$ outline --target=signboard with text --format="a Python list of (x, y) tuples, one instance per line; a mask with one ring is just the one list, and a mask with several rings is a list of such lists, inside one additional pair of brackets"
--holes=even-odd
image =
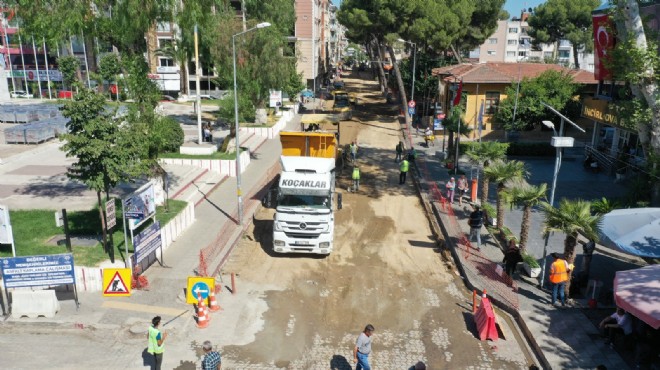
[(135, 236), (134, 243), (134, 248), (135, 252), (133, 256), (134, 264), (137, 264), (157, 249), (162, 247), (161, 233), (159, 221), (154, 223)]
[(112, 198), (106, 202), (106, 227), (108, 230), (113, 228), (116, 224), (116, 215), (115, 198)]
[(282, 105), (282, 91), (271, 90), (270, 92), (269, 99), (269, 107), (281, 107)]
[(156, 207), (155, 202), (153, 183), (148, 183), (129, 196), (128, 198), (124, 199), (124, 216), (128, 219), (129, 227), (132, 231), (136, 228), (145, 220), (155, 214)]
[(11, 288), (74, 284), (75, 280), (74, 260), (72, 254), (62, 254), (33, 256), (4, 258), (0, 259), (0, 266), (2, 271), (3, 281), (6, 289)]
[(0, 244), (13, 244), (13, 236), (10, 219), (8, 206), (0, 205)]
[(48, 80), (57, 82), (62, 81), (62, 73), (58, 70), (51, 70), (45, 71), (47, 70), (39, 70), (38, 72), (35, 70), (9, 70), (5, 71), (8, 78), (22, 78), (27, 77), (27, 81), (48, 81)]

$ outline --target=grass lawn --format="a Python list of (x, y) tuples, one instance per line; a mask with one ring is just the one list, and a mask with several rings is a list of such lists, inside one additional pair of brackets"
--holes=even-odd
[[(55, 227), (54, 210), (18, 210), (10, 212), (17, 256), (41, 255), (67, 253), (66, 246), (46, 245), (47, 241), (54, 236), (64, 234), (63, 227)], [(71, 236), (95, 236), (101, 240), (101, 226), (98, 209), (96, 208), (91, 210), (67, 213)], [(94, 247), (72, 247), (75, 264), (83, 266), (95, 266), (109, 258), (103, 249), (100, 242)], [(165, 212), (165, 206), (157, 206), (156, 219), (161, 222), (161, 227), (166, 224), (185, 208), (186, 202), (175, 200), (169, 200), (169, 212)], [(117, 204), (117, 225), (113, 234), (116, 259), (121, 260), (125, 249), (124, 244), (123, 222), (121, 212), (121, 204)], [(11, 245), (3, 245), (0, 249), (0, 257), (12, 257)], [(148, 221), (138, 229), (136, 233), (149, 224)], [(129, 252), (134, 251), (130, 247)]]

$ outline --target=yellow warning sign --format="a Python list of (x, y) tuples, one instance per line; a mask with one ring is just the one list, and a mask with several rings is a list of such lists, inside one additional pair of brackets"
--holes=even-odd
[(189, 304), (194, 304), (198, 302), (198, 292), (202, 297), (203, 299), (207, 299), (211, 290), (214, 289), (215, 282), (215, 278), (205, 277), (188, 277), (188, 282), (186, 292), (186, 302)]
[(112, 296), (116, 297), (121, 296), (131, 296), (131, 270), (127, 268), (109, 268), (107, 269), (103, 269), (103, 288), (104, 286), (103, 295), (106, 296)]

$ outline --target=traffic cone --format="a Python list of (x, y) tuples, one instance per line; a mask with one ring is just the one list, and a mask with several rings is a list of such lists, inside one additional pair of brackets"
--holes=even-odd
[(210, 290), (209, 301), (209, 310), (213, 312), (215, 312), (221, 310), (221, 306), (218, 303), (216, 299), (215, 293), (213, 289)]
[(482, 294), (482, 298), (487, 298), (487, 293), (486, 289), (484, 289)]
[(209, 318), (208, 314), (206, 310), (206, 306), (200, 292), (198, 292), (197, 321), (197, 327), (200, 328), (204, 328), (208, 327), (209, 322)]

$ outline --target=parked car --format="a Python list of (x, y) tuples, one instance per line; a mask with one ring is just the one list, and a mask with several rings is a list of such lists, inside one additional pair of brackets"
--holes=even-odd
[(10, 95), (11, 98), (33, 98), (33, 95), (25, 91), (19, 90), (18, 90), (11, 92)]

